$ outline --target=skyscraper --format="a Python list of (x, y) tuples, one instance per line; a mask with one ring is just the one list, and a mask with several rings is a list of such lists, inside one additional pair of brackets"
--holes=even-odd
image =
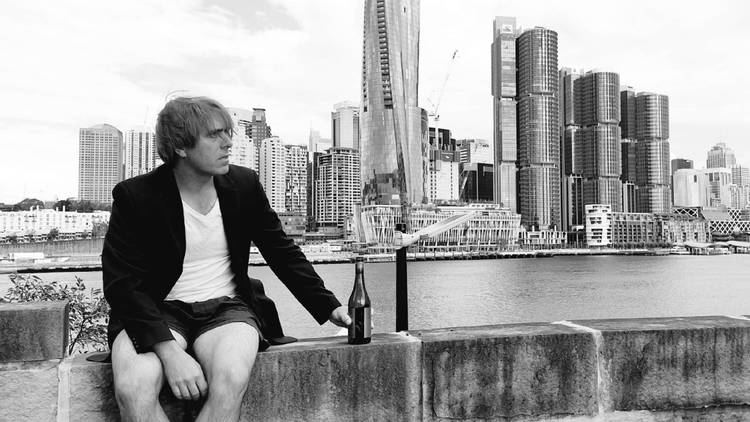
[(263, 140), (272, 136), (271, 128), (266, 121), (265, 108), (254, 108), (251, 117), (250, 125), (246, 127), (247, 134), (253, 142), (256, 148), (257, 153), (259, 154), (261, 145)]
[(516, 41), (517, 67), (517, 116), (518, 188), (519, 208), (522, 224), (528, 227), (549, 228), (561, 226), (559, 114), (558, 92), (557, 43), (557, 32), (540, 27), (522, 32)]
[(346, 218), (353, 214), (354, 206), (361, 203), (360, 163), (358, 150), (332, 147), (325, 153), (316, 155), (316, 172), (314, 184), (315, 188), (315, 204), (314, 208), (315, 218), (318, 227), (336, 227), (343, 228)]
[(620, 98), (621, 158), (621, 180), (623, 184), (623, 212), (636, 212), (638, 208), (637, 206), (636, 183), (636, 148), (637, 142), (636, 135), (635, 102), (635, 90), (629, 86), (621, 87)]
[(741, 186), (750, 185), (750, 168), (740, 165), (735, 165), (730, 168), (732, 176), (732, 183)]
[(334, 105), (334, 110), (331, 114), (332, 131), (331, 134), (333, 146), (338, 147), (353, 148), (359, 150), (360, 146), (359, 131), (359, 105), (353, 102), (348, 101), (338, 103)]
[(708, 151), (706, 168), (730, 168), (736, 164), (735, 152), (723, 142), (719, 142)]
[(684, 169), (692, 169), (694, 168), (692, 160), (679, 158), (676, 158), (671, 160), (670, 164), (672, 176), (677, 170)]
[(614, 212), (622, 212), (622, 199), (621, 164), (619, 74), (611, 72), (590, 71), (574, 81), (575, 113), (574, 119), (578, 128), (575, 134), (575, 166), (582, 176), (583, 192), (583, 205), (596, 204), (609, 204)]
[(79, 173), (78, 199), (106, 203), (112, 203), (111, 192), (115, 185), (123, 179), (124, 169), (123, 163), (122, 132), (109, 124), (102, 124), (86, 128), (81, 128), (79, 132)]
[(494, 201), (508, 208), (513, 212), (518, 212), (517, 195), (516, 167), (517, 153), (516, 101), (516, 38), (517, 34), (516, 21), (515, 17), (496, 17), (493, 23), (493, 40), (491, 48), (491, 72), (493, 104), (494, 179), (493, 187), (494, 191)]
[(154, 169), (156, 164), (155, 158), (157, 157), (154, 130), (147, 128), (134, 128), (127, 130), (124, 134), (124, 145), (125, 149), (124, 166), (124, 177), (125, 179), (144, 174)]
[(427, 113), (417, 106), (418, 88), (419, 37), (419, 0), (366, 0), (364, 10), (364, 30), (360, 127), (360, 145), (364, 204), (395, 204), (406, 205), (426, 202), (427, 162)]
[(260, 151), (258, 163), (258, 171), (261, 183), (269, 200), (270, 206), (277, 212), (286, 212), (285, 192), (286, 184), (286, 150), (279, 137), (271, 137), (265, 139), (260, 146)]
[(561, 185), (561, 212), (562, 228), (567, 231), (571, 231), (577, 228), (582, 228), (584, 224), (583, 185), (581, 170), (575, 165), (581, 161), (576, 161), (576, 134), (580, 128), (575, 119), (575, 99), (574, 82), (584, 74), (582, 70), (564, 68), (559, 71), (559, 91), (558, 96), (560, 123)]
[(234, 126), (234, 132), (232, 140), (233, 143), (229, 159), (231, 164), (238, 165), (256, 170), (258, 170), (258, 149), (249, 134), (252, 133), (252, 112), (248, 110), (236, 108), (226, 108), (233, 120)]
[(669, 102), (667, 96), (653, 93), (642, 92), (635, 95), (635, 107), (636, 159), (637, 211), (642, 212), (658, 213), (671, 212), (671, 203), (669, 143)]
[(307, 147), (303, 145), (285, 145), (286, 151), (285, 201), (285, 206), (286, 212), (300, 214), (306, 217), (307, 213), (307, 156)]

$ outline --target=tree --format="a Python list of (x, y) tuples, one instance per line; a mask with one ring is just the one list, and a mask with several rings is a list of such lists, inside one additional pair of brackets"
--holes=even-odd
[(96, 238), (101, 237), (103, 237), (106, 233), (108, 229), (108, 224), (104, 222), (96, 222), (94, 223), (93, 224), (92, 233), (92, 237)]
[(48, 241), (52, 241), (56, 240), (59, 236), (59, 229), (55, 227), (55, 228), (50, 229), (50, 230), (47, 235), (47, 239)]
[(44, 202), (38, 199), (34, 198), (26, 198), (21, 201), (17, 203), (13, 206), (13, 211), (22, 211), (29, 210), (34, 207), (44, 208)]
[(66, 211), (70, 211), (73, 210), (73, 204), (70, 198), (62, 200), (60, 200), (55, 203), (53, 208), (62, 211), (63, 207), (64, 207)]

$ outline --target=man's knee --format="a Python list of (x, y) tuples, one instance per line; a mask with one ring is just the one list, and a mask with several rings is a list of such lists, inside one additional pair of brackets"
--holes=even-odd
[(163, 382), (161, 367), (146, 364), (130, 366), (127, 370), (114, 374), (114, 387), (116, 400), (120, 406), (146, 406), (156, 404)]
[(240, 395), (245, 393), (250, 379), (250, 375), (252, 368), (245, 365), (232, 365), (230, 363), (215, 366), (209, 381), (209, 395), (212, 392), (222, 392), (223, 394)]

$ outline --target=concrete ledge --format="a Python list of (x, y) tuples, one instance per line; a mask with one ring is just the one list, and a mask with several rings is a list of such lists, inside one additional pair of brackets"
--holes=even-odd
[(579, 321), (575, 323), (600, 331), (603, 339), (601, 354), (609, 381), (609, 398), (604, 405), (605, 409), (622, 410), (665, 410), (693, 408), (715, 405), (740, 405), (750, 403), (750, 321), (721, 316), (706, 317)]
[(575, 415), (594, 415), (597, 411), (596, 349), (591, 335), (579, 332), (567, 327), (544, 324), (520, 324), (503, 326), (472, 327), (423, 331), (414, 334), (423, 341), (423, 421), (461, 420), (503, 420), (526, 416), (547, 417), (561, 417)]
[(416, 338), (394, 334), (376, 334), (369, 345), (352, 346), (347, 344), (345, 337), (340, 337), (309, 340), (271, 348), (267, 351), (259, 354), (252, 375), (257, 382), (252, 382), (242, 409), (242, 421), (412, 421), (421, 419), (420, 397), (421, 345)]
[(67, 355), (68, 339), (68, 301), (63, 301), (52, 302), (0, 303), (0, 362), (31, 361), (41, 361), (53, 359), (60, 359)]
[(28, 422), (47, 421), (54, 421), (56, 417), (58, 401), (58, 360), (27, 363), (0, 364), (0, 421)]

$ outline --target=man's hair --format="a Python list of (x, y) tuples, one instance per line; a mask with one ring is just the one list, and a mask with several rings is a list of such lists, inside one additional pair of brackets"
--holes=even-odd
[(230, 136), (233, 136), (233, 121), (226, 109), (217, 101), (207, 97), (178, 97), (169, 101), (160, 112), (157, 119), (155, 135), (158, 155), (168, 166), (173, 166), (176, 159), (175, 149), (186, 149), (194, 147), (199, 137), (208, 132), (214, 130), (214, 117), (224, 123), (226, 129), (230, 131)]

